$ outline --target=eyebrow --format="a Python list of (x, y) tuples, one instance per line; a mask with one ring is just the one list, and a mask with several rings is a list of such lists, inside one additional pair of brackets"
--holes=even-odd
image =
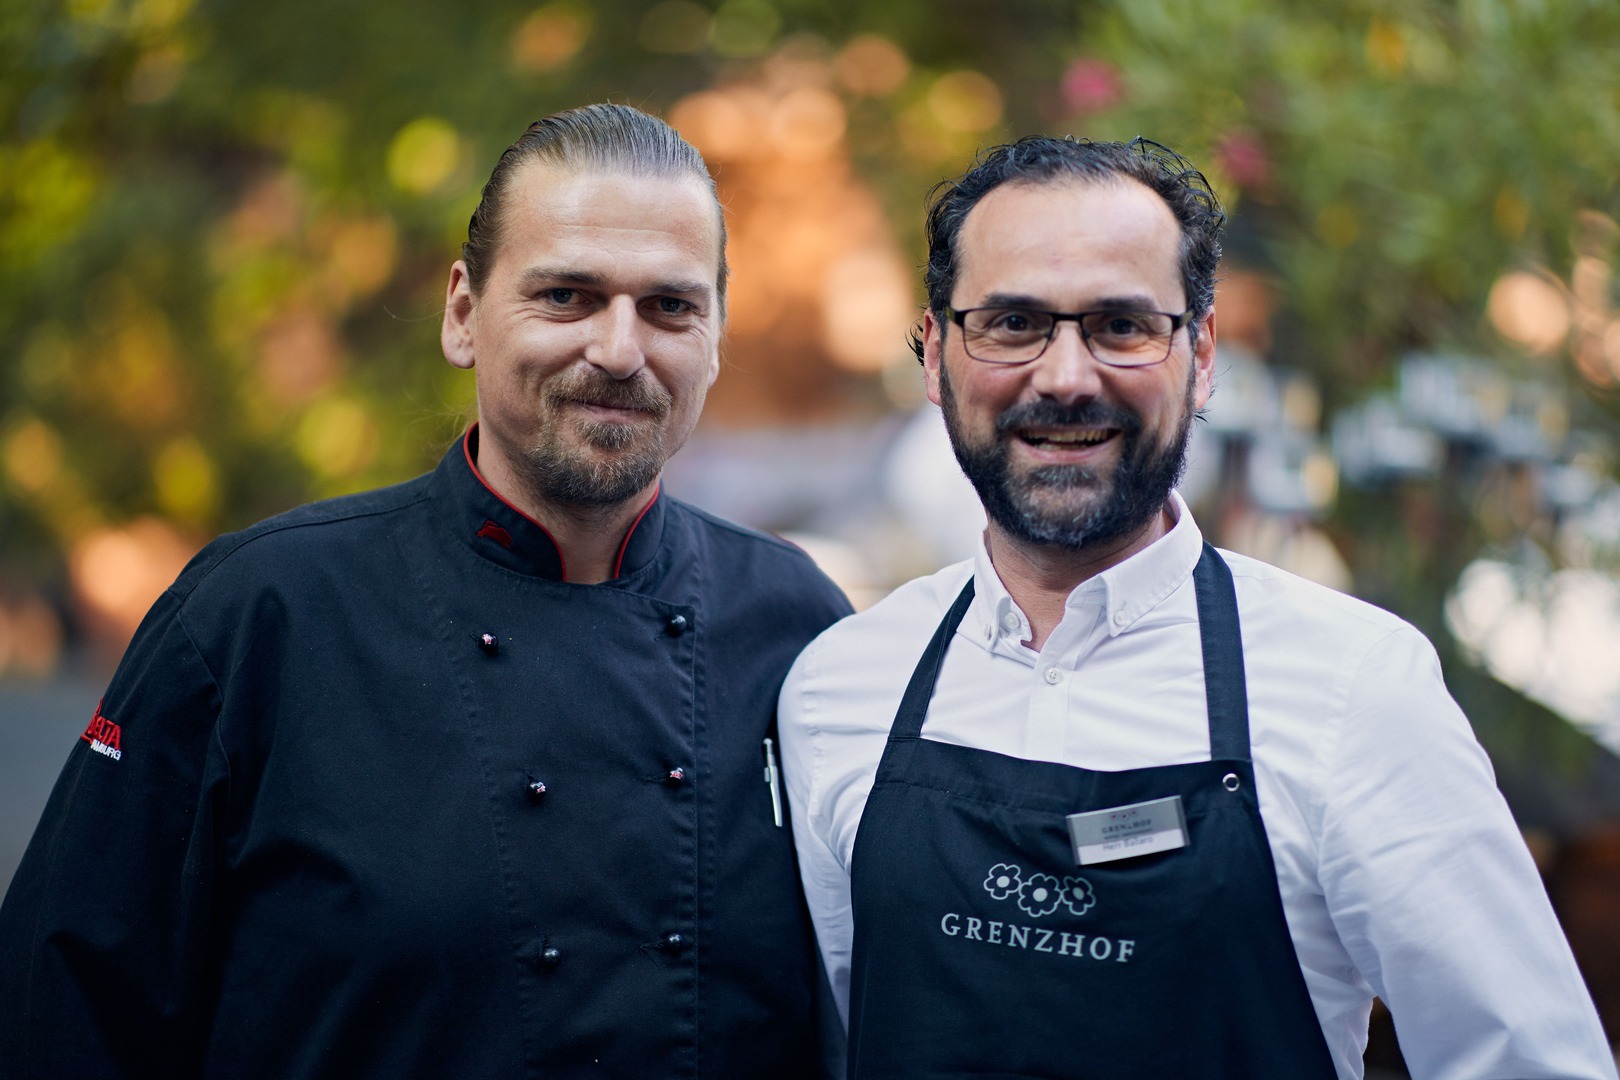
[[(1100, 298), (1084, 310), (1091, 311), (1118, 310), (1145, 311), (1157, 310), (1157, 301), (1143, 294)], [(1027, 294), (998, 293), (989, 293), (978, 306), (989, 307), (1010, 307), (1043, 310), (1057, 310), (1047, 306), (1045, 301)]]
[[(547, 285), (574, 285), (588, 287), (602, 287), (607, 282), (604, 276), (590, 271), (534, 266), (523, 271), (518, 275), (517, 284), (519, 289), (525, 291)], [(706, 300), (714, 293), (715, 287), (712, 283), (688, 280), (673, 280), (662, 282), (655, 282), (643, 291), (652, 295), (667, 295), (697, 298)]]

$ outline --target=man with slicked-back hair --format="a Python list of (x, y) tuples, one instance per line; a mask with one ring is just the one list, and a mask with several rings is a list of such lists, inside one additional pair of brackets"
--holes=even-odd
[(449, 277), (441, 338), (446, 359), (475, 377), (479, 416), (432, 473), (395, 487), (303, 507), (210, 543), (152, 607), (68, 762), (0, 911), (0, 1078), (164, 1077), (265, 1078), (806, 1077), (820, 1075), (816, 1000), (822, 985), (775, 772), (775, 708), (780, 681), (801, 646), (849, 610), (844, 597), (797, 548), (706, 515), (660, 492), (661, 469), (690, 433), (718, 370), (726, 287), (724, 223), (709, 172), (697, 152), (663, 122), (627, 106), (595, 105), (539, 120), (499, 158)]

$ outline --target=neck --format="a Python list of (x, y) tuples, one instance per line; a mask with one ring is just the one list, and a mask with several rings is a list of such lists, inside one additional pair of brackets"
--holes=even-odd
[(522, 508), (544, 526), (558, 546), (567, 570), (567, 580), (572, 583), (595, 584), (611, 580), (615, 575), (618, 559), (626, 538), (657, 491), (656, 483), (625, 502), (606, 507), (566, 507), (544, 501)]
[(624, 501), (603, 506), (581, 506), (559, 503), (533, 490), (496, 455), (479, 454), (478, 469), (487, 485), (504, 500), (542, 526), (557, 545), (570, 583), (595, 584), (614, 578), (620, 552), (629, 533), (659, 489), (658, 478)]
[(993, 567), (1006, 590), (1029, 621), (1032, 635), (1025, 645), (1039, 651), (1063, 617), (1067, 598), (1081, 583), (1141, 551), (1166, 534), (1175, 522), (1169, 503), (1137, 533), (1108, 544), (1078, 548), (1032, 543), (1016, 538), (991, 521), (986, 530), (987, 547)]

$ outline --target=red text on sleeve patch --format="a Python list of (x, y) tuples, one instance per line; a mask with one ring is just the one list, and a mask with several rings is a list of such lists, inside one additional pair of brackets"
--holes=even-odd
[(121, 726), (105, 717), (99, 704), (90, 723), (81, 738), (90, 743), (92, 750), (115, 760), (121, 760)]

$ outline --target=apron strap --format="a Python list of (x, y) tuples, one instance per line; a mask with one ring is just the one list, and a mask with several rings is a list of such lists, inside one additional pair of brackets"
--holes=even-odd
[[(1250, 759), (1250, 747), (1246, 684), (1238, 612), (1232, 575), (1223, 558), (1206, 542), (1193, 574), (1203, 660), (1212, 759)], [(890, 732), (889, 743), (913, 741), (919, 737), (947, 649), (975, 594), (971, 576), (932, 636), (909, 681)]]
[(1225, 561), (1209, 543), (1205, 541), (1202, 554), (1193, 573), (1203, 659), (1212, 759), (1251, 759), (1245, 671), (1239, 620), (1232, 574)]
[(903, 697), (890, 733), (889, 742), (916, 740), (919, 736), (949, 643), (972, 601), (974, 594), (974, 580), (970, 577), (935, 632), (913, 673)]

